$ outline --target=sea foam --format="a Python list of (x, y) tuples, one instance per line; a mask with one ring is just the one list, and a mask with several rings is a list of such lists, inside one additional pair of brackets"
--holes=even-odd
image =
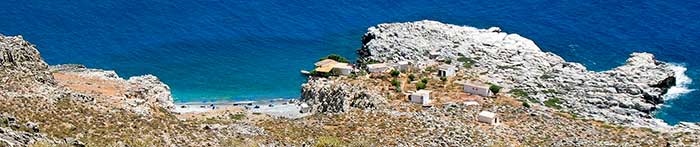
[(674, 71), (675, 72), (674, 76), (676, 77), (676, 86), (671, 87), (668, 91), (663, 97), (667, 100), (674, 99), (691, 92), (695, 90), (696, 89), (689, 89), (689, 85), (692, 83), (692, 79), (685, 74), (686, 70), (688, 69), (684, 66), (680, 64), (671, 64), (672, 66), (671, 67)]

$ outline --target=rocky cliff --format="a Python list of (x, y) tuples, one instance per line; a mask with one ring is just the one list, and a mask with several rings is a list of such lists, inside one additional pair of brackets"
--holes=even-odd
[(387, 102), (387, 98), (383, 96), (377, 91), (369, 86), (365, 83), (354, 83), (344, 82), (340, 80), (323, 78), (310, 78), (308, 82), (302, 85), (301, 101), (308, 103), (311, 106), (313, 111), (325, 113), (333, 113), (348, 112), (351, 108), (366, 109), (375, 109), (383, 107)]
[(621, 124), (637, 126), (666, 126), (663, 122), (653, 118), (651, 112), (659, 108), (667, 89), (675, 85), (675, 76), (670, 64), (655, 60), (653, 54), (643, 53), (633, 53), (624, 65), (608, 71), (596, 72), (587, 70), (582, 64), (569, 62), (550, 52), (543, 52), (533, 41), (515, 34), (508, 34), (495, 27), (487, 29), (479, 29), (471, 27), (451, 25), (433, 21), (420, 21), (416, 22), (381, 24), (375, 27), (370, 27), (362, 39), (363, 47), (357, 51), (359, 55), (358, 63), (411, 61), (417, 66), (425, 66), (449, 60), (454, 61), (460, 59), (470, 61), (471, 66), (463, 66), (464, 62), (451, 62), (464, 70), (469, 71), (490, 82), (512, 89), (525, 90), (525, 95), (519, 93), (521, 99), (539, 102), (557, 98), (562, 100), (562, 110), (571, 112), (588, 118)]
[[(50, 144), (75, 144), (80, 145), (79, 141), (72, 139), (58, 139), (50, 137), (40, 131), (41, 125), (50, 122), (31, 122), (36, 120), (27, 119), (41, 114), (56, 113), (48, 110), (58, 107), (63, 100), (79, 102), (75, 107), (90, 107), (96, 110), (105, 111), (115, 108), (124, 108), (145, 115), (151, 114), (153, 108), (162, 108), (169, 111), (174, 107), (168, 86), (161, 82), (154, 76), (149, 75), (136, 77), (125, 80), (118, 77), (114, 71), (88, 69), (81, 65), (71, 65), (49, 66), (44, 62), (35, 46), (26, 41), (20, 36), (0, 36), (0, 84), (0, 99), (3, 103), (3, 112), (15, 111), (23, 115), (2, 114), (0, 127), (0, 146), (6, 145), (10, 146), (32, 144), (40, 142)], [(80, 84), (89, 80), (98, 80), (107, 85), (116, 85), (112, 95), (102, 94), (106, 92), (109, 87), (100, 87), (106, 85)], [(20, 111), (20, 109), (30, 108), (37, 105), (43, 109), (32, 109), (28, 111)], [(27, 125), (16, 125), (20, 120)], [(65, 85), (65, 81), (72, 81), (71, 85)], [(25, 132), (21, 130), (36, 130), (33, 132)], [(113, 107), (115, 103), (124, 107)], [(56, 79), (55, 76), (65, 78), (69, 79)], [(22, 105), (13, 105), (17, 103)], [(17, 107), (19, 109), (11, 109)]]

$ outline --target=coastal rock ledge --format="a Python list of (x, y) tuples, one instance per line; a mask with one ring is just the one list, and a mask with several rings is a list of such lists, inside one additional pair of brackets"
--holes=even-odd
[(349, 83), (337, 81), (325, 78), (317, 78), (313, 77), (308, 80), (308, 82), (302, 85), (301, 101), (309, 104), (311, 108), (314, 112), (325, 113), (340, 113), (349, 111), (352, 108), (356, 108), (364, 110), (368, 110), (380, 108), (383, 108), (387, 102), (387, 98), (383, 97), (378, 91), (374, 90), (364, 82)]
[(481, 29), (465, 26), (457, 26), (428, 20), (415, 22), (382, 24), (369, 28), (362, 40), (363, 44), (362, 48), (357, 51), (359, 56), (358, 63), (363, 64), (380, 62), (393, 63), (401, 61), (410, 61), (414, 65), (420, 67), (431, 65), (449, 60), (454, 61), (459, 58), (467, 58), (473, 61), (473, 65), (469, 68), (462, 66), (463, 62), (450, 62), (480, 79), (511, 89), (517, 89), (525, 91), (528, 95), (517, 97), (523, 100), (541, 103), (550, 99), (561, 99), (561, 111), (573, 113), (583, 117), (618, 124), (639, 127), (668, 128), (669, 126), (661, 120), (653, 118), (652, 112), (658, 109), (664, 101), (663, 96), (669, 88), (676, 84), (673, 65), (656, 60), (652, 54), (646, 53), (632, 53), (624, 65), (618, 67), (608, 71), (596, 72), (587, 70), (585, 66), (579, 63), (568, 62), (559, 56), (549, 52), (543, 52), (533, 41), (516, 34), (508, 34), (495, 27), (487, 29)]

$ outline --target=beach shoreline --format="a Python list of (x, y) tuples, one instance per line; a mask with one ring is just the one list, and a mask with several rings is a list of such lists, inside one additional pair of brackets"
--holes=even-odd
[(305, 113), (301, 113), (301, 103), (298, 98), (280, 98), (278, 99), (263, 100), (251, 101), (222, 101), (200, 102), (193, 102), (175, 103), (175, 107), (174, 112), (181, 114), (200, 114), (211, 113), (219, 110), (238, 109), (249, 112), (253, 113), (266, 114), (275, 117), (288, 118), (292, 119), (299, 118), (310, 115), (311, 114)]

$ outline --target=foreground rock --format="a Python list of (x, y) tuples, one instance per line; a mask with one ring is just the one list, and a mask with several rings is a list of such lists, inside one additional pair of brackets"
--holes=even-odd
[[(609, 71), (599, 72), (589, 71), (579, 63), (567, 62), (555, 54), (541, 51), (539, 47), (532, 41), (516, 34), (502, 33), (499, 28), (483, 29), (445, 24), (433, 21), (421, 21), (417, 22), (383, 24), (370, 28), (363, 38), (363, 47), (358, 50), (360, 63), (383, 62), (413, 61), (416, 66), (425, 66), (447, 60), (455, 61), (459, 58), (466, 58), (472, 60), (474, 65), (469, 68), (461, 67), (462, 62), (451, 62), (466, 70), (471, 71), (480, 78), (505, 87), (524, 90), (528, 95), (520, 98), (541, 102), (557, 98), (563, 100), (562, 109), (588, 118), (626, 125), (652, 127), (668, 127), (662, 121), (653, 118), (651, 112), (659, 108), (663, 101), (663, 96), (670, 87), (675, 85), (675, 76), (670, 64), (655, 60), (653, 55), (646, 53), (633, 53), (624, 65)], [(431, 59), (430, 53), (436, 53), (440, 55)]]
[[(152, 145), (161, 146), (239, 146), (245, 140), (257, 142), (251, 139), (240, 139), (265, 135), (258, 127), (227, 118), (185, 121), (178, 120), (171, 111), (174, 106), (169, 87), (152, 75), (132, 77), (127, 80), (121, 78), (113, 71), (87, 68), (81, 65), (59, 65), (50, 67), (44, 62), (36, 48), (19, 36), (14, 37), (0, 36), (0, 104), (0, 146), (148, 146)], [(218, 126), (214, 132), (210, 127), (199, 127), (203, 126)]]
[(341, 81), (332, 80), (325, 78), (310, 78), (308, 82), (302, 85), (301, 101), (308, 103), (312, 108), (313, 112), (332, 113), (348, 112), (351, 108), (366, 109), (375, 109), (383, 107), (387, 102), (387, 98), (383, 97), (381, 94), (366, 83), (361, 82), (357, 83), (353, 83)]

